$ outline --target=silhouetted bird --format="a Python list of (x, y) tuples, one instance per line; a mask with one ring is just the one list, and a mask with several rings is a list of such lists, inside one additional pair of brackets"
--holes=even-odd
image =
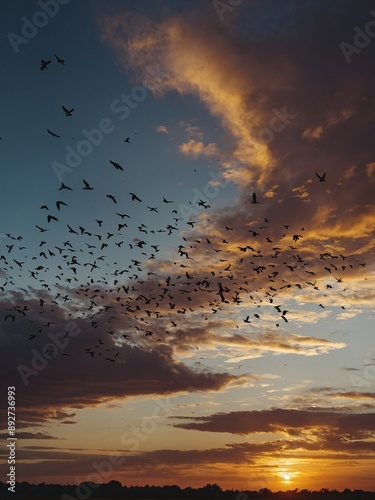
[(59, 212), (60, 210), (61, 205), (67, 206), (66, 203), (65, 203), (62, 201), (56, 201), (56, 206)]
[(67, 186), (62, 182), (60, 187), (59, 190), (64, 190), (62, 189), (71, 190), (73, 189)]
[(51, 60), (46, 60), (48, 61), (41, 60), (41, 65), (40, 69), (43, 70), (48, 69), (48, 66), (51, 62)]
[(136, 200), (140, 202), (142, 201), (138, 196), (133, 193), (128, 193), (131, 195), (132, 199), (132, 201), (135, 201)]
[(121, 165), (119, 163), (109, 160), (112, 165), (118, 170), (124, 171), (123, 170), (123, 169)]
[(88, 182), (83, 179), (83, 184), (84, 182), (85, 187), (81, 188), (84, 190), (93, 190), (93, 189), (89, 184)]
[(73, 113), (74, 109), (73, 107), (71, 110), (68, 110), (66, 107), (62, 106), (62, 108), (65, 113), (65, 114), (67, 117), (72, 116), (72, 111)]
[(55, 54), (54, 54), (56, 59), (59, 64), (65, 65), (65, 61), (59, 57)]
[(253, 204), (257, 204), (261, 203), (257, 201), (256, 193), (253, 193), (252, 198), (252, 199), (251, 203)]
[(60, 136), (53, 132), (48, 129), (47, 128), (47, 132), (52, 136), (56, 138), (60, 138)]

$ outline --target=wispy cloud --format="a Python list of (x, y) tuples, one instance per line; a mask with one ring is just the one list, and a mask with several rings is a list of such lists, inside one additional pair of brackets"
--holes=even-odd
[(158, 125), (155, 129), (156, 132), (158, 133), (162, 133), (169, 134), (169, 132), (168, 128), (164, 125)]

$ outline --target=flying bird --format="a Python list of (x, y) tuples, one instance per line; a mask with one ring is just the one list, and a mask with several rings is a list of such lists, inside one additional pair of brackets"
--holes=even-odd
[(128, 193), (131, 195), (132, 199), (132, 201), (135, 201), (136, 200), (140, 202), (142, 201), (138, 196), (133, 193)]
[(79, 233), (71, 228), (68, 224), (67, 226), (69, 230), (69, 232), (73, 233), (78, 235)]
[(56, 138), (60, 138), (60, 136), (53, 132), (48, 129), (47, 128), (47, 132), (52, 136)]
[(124, 143), (130, 143), (130, 138), (128, 137), (122, 141), (126, 142)]
[(59, 64), (65, 65), (65, 60), (60, 58), (60, 57), (55, 54), (54, 54), (56, 59)]
[(124, 171), (123, 170), (123, 169), (121, 165), (119, 163), (109, 160), (112, 165), (118, 170)]
[(74, 111), (74, 108), (73, 108), (70, 110), (65, 107), (62, 104), (62, 108), (65, 113), (65, 114), (67, 117), (72, 116), (72, 112)]
[(115, 196), (111, 195), (106, 195), (106, 197), (110, 199), (116, 204), (117, 204), (117, 200), (116, 202)]
[(65, 203), (62, 201), (56, 201), (56, 206), (58, 211), (60, 211), (61, 204), (62, 205), (67, 206), (66, 203)]
[(62, 182), (60, 187), (59, 190), (64, 190), (62, 189), (71, 190), (73, 189), (67, 186)]
[(93, 189), (89, 184), (88, 182), (83, 179), (83, 184), (84, 182), (85, 187), (81, 188), (84, 190), (93, 190)]
[(206, 209), (210, 208), (210, 204), (209, 206), (204, 200), (198, 200), (200, 201), (196, 204), (199, 206), (201, 206)]
[(115, 356), (113, 357), (115, 358), (111, 358), (107, 357), (104, 359), (112, 362), (115, 362), (117, 357), (119, 354), (119, 352), (117, 352)]
[(316, 172), (315, 172), (320, 182), (324, 182), (326, 179), (325, 180), (326, 175), (325, 171), (322, 175), (320, 175)]
[(254, 204), (258, 204), (261, 202), (257, 201), (256, 193), (253, 193), (252, 195), (252, 199), (251, 203)]
[(51, 62), (51, 60), (46, 60), (48, 61), (41, 60), (41, 66), (40, 68), (43, 72), (43, 70), (48, 69), (48, 66)]

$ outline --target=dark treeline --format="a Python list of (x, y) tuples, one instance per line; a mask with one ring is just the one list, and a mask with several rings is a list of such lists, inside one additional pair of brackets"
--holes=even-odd
[(16, 483), (15, 493), (8, 491), (9, 485), (0, 481), (0, 498), (26, 499), (71, 500), (85, 500), (99, 498), (111, 500), (116, 499), (132, 499), (189, 500), (199, 499), (220, 500), (247, 500), (288, 499), (292, 498), (297, 500), (310, 499), (318, 499), (363, 500), (370, 499), (375, 500), (375, 492), (346, 489), (342, 491), (328, 489), (324, 488), (318, 491), (302, 490), (298, 489), (274, 492), (266, 488), (255, 491), (223, 490), (216, 484), (209, 484), (200, 488), (181, 488), (176, 485), (154, 486), (123, 486), (119, 481), (111, 481), (104, 484), (100, 484), (89, 482), (84, 482), (79, 485), (42, 484), (30, 484), (26, 482)]

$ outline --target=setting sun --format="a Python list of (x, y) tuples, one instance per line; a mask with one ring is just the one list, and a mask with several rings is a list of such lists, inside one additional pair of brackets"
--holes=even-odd
[(284, 480), (284, 482), (290, 482), (291, 476), (287, 473), (282, 473), (281, 476)]

